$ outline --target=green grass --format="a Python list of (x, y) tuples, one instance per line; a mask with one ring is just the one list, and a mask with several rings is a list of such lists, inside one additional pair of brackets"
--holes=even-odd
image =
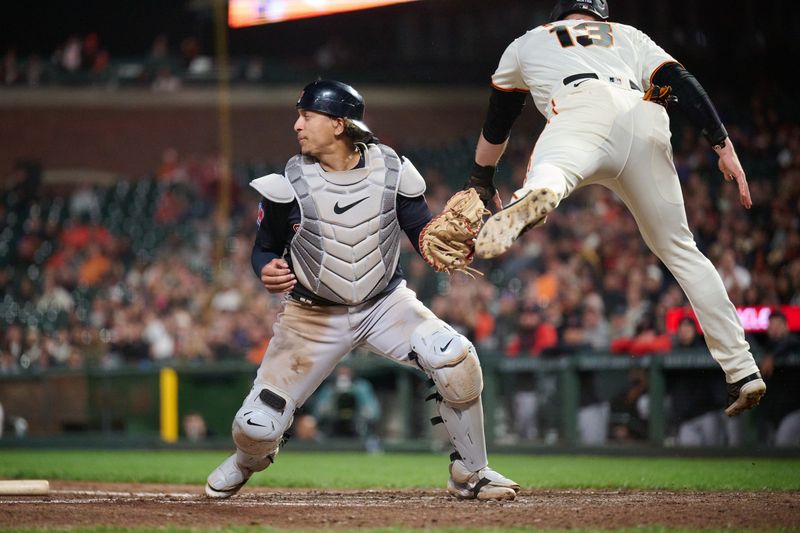
[[(506, 455), (495, 454), (490, 457), (492, 467), (515, 480), (526, 488), (609, 488), (699, 490), (800, 490), (800, 459), (756, 458), (628, 458), (622, 457)], [(85, 480), (89, 481), (203, 484), (208, 473), (227, 456), (222, 452), (200, 451), (125, 451), (29, 450), (0, 450), (0, 478), (13, 479)], [(297, 452), (288, 451), (280, 454), (276, 463), (265, 472), (257, 474), (250, 481), (249, 486), (325, 488), (338, 489), (417, 488), (440, 488), (446, 483), (448, 458), (444, 455), (403, 453), (384, 454)]]
[[(516, 480), (526, 488), (611, 488), (693, 490), (800, 490), (800, 459), (754, 458), (632, 458), (599, 456), (513, 455), (493, 454), (490, 461), (493, 467)], [(209, 451), (36, 450), (4, 449), (0, 451), (0, 478), (43, 478), (51, 480), (71, 480), (170, 483), (202, 485), (207, 475), (228, 454)], [(447, 478), (447, 456), (439, 454), (399, 454), (369, 455), (361, 453), (317, 453), (288, 451), (280, 454), (276, 463), (265, 472), (256, 474), (250, 482), (249, 486), (299, 487), (340, 489), (395, 488), (443, 488)], [(540, 531), (526, 528), (445, 528), (431, 529), (379, 528), (336, 531), (343, 533), (514, 533)], [(223, 531), (235, 533), (289, 533), (289, 530), (262, 527), (184, 528), (166, 526), (157, 530), (162, 533), (207, 533)], [(96, 527), (47, 530), (93, 533), (145, 533), (153, 529)], [(674, 533), (691, 530), (656, 527), (611, 530), (615, 533)], [(6, 532), (31, 533), (38, 530), (29, 528), (1, 529)], [(575, 529), (569, 533), (596, 531), (591, 529)], [(774, 529), (775, 532), (786, 532), (790, 529)], [(703, 530), (703, 533), (726, 530)]]

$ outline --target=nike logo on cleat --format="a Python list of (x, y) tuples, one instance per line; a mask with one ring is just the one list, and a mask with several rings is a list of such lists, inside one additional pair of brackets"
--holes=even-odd
[(341, 214), (345, 212), (354, 207), (368, 198), (369, 197), (365, 197), (352, 203), (344, 206), (339, 206), (338, 200), (334, 206), (334, 213)]
[(252, 420), (248, 418), (246, 422), (248, 425), (260, 427), (267, 427), (264, 425), (252, 422)]

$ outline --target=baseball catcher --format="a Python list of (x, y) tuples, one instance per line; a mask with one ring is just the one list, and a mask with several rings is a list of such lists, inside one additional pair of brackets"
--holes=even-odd
[[(436, 403), (438, 415), (432, 422), (444, 424), (453, 447), (447, 491), (458, 499), (514, 500), (520, 485), (489, 468), (485, 443), (481, 397), (483, 382), (478, 356), (471, 342), (429, 311), (407, 287), (398, 266), (401, 238), (404, 232), (417, 250), (438, 261), (441, 269), (466, 269), (471, 259), (468, 241), (477, 233), (483, 212), (481, 202), (468, 192), (449, 203), (450, 212), (430, 226), (431, 214), (424, 197), (425, 181), (410, 161), (378, 141), (363, 121), (364, 103), (360, 94), (347, 84), (322, 79), (306, 86), (297, 103), (298, 117), (294, 125), (301, 153), (288, 161), (283, 174), (272, 174), (253, 180), (250, 185), (262, 195), (251, 264), (269, 292), (288, 295), (253, 386), (233, 420), (232, 435), (237, 450), (207, 477), (206, 494), (215, 499), (235, 495), (254, 473), (265, 469), (276, 459), (285, 430), (291, 426), (296, 409), (303, 405), (343, 358), (355, 348), (365, 349), (402, 364), (423, 370), (436, 390), (427, 399)], [(425, 227), (448, 228), (463, 244), (451, 255), (431, 240), (420, 238)], [(456, 222), (468, 229), (460, 234)]]

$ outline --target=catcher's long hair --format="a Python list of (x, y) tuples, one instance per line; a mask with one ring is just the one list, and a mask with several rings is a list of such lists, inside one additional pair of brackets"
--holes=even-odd
[(343, 117), (345, 130), (344, 132), (346, 136), (350, 138), (355, 143), (372, 144), (378, 144), (380, 141), (372, 132), (366, 131), (360, 128), (349, 119)]

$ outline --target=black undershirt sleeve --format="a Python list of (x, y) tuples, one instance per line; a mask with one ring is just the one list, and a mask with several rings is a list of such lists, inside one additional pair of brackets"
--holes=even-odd
[(425, 199), (422, 195), (415, 197), (409, 198), (398, 194), (397, 197), (397, 211), (398, 221), (401, 228), (406, 234), (416, 251), (419, 253), (419, 237), (422, 230), (426, 224), (430, 221), (433, 216), (429, 208)]
[(520, 114), (525, 104), (527, 92), (513, 91), (503, 91), (493, 87), (490, 97), (488, 110), (483, 127), (483, 136), (491, 144), (503, 144), (509, 136), (512, 127), (515, 121)]
[(262, 269), (272, 260), (281, 257), (278, 253), (264, 248), (257, 243), (255, 243), (251, 253), (251, 265), (256, 276), (260, 278)]
[(687, 71), (679, 63), (667, 63), (659, 68), (652, 76), (652, 83), (661, 86), (671, 86), (673, 95), (677, 97), (677, 105), (687, 116), (694, 126), (700, 129), (705, 137), (712, 146), (718, 145), (727, 138), (728, 134), (714, 106), (705, 90), (692, 74)]
[(256, 276), (260, 278), (260, 273), (263, 267), (273, 259), (282, 257), (289, 241), (287, 237), (291, 225), (289, 220), (292, 208), (297, 208), (296, 201), (289, 204), (281, 204), (262, 198), (260, 205), (261, 217), (251, 255), (251, 265)]

